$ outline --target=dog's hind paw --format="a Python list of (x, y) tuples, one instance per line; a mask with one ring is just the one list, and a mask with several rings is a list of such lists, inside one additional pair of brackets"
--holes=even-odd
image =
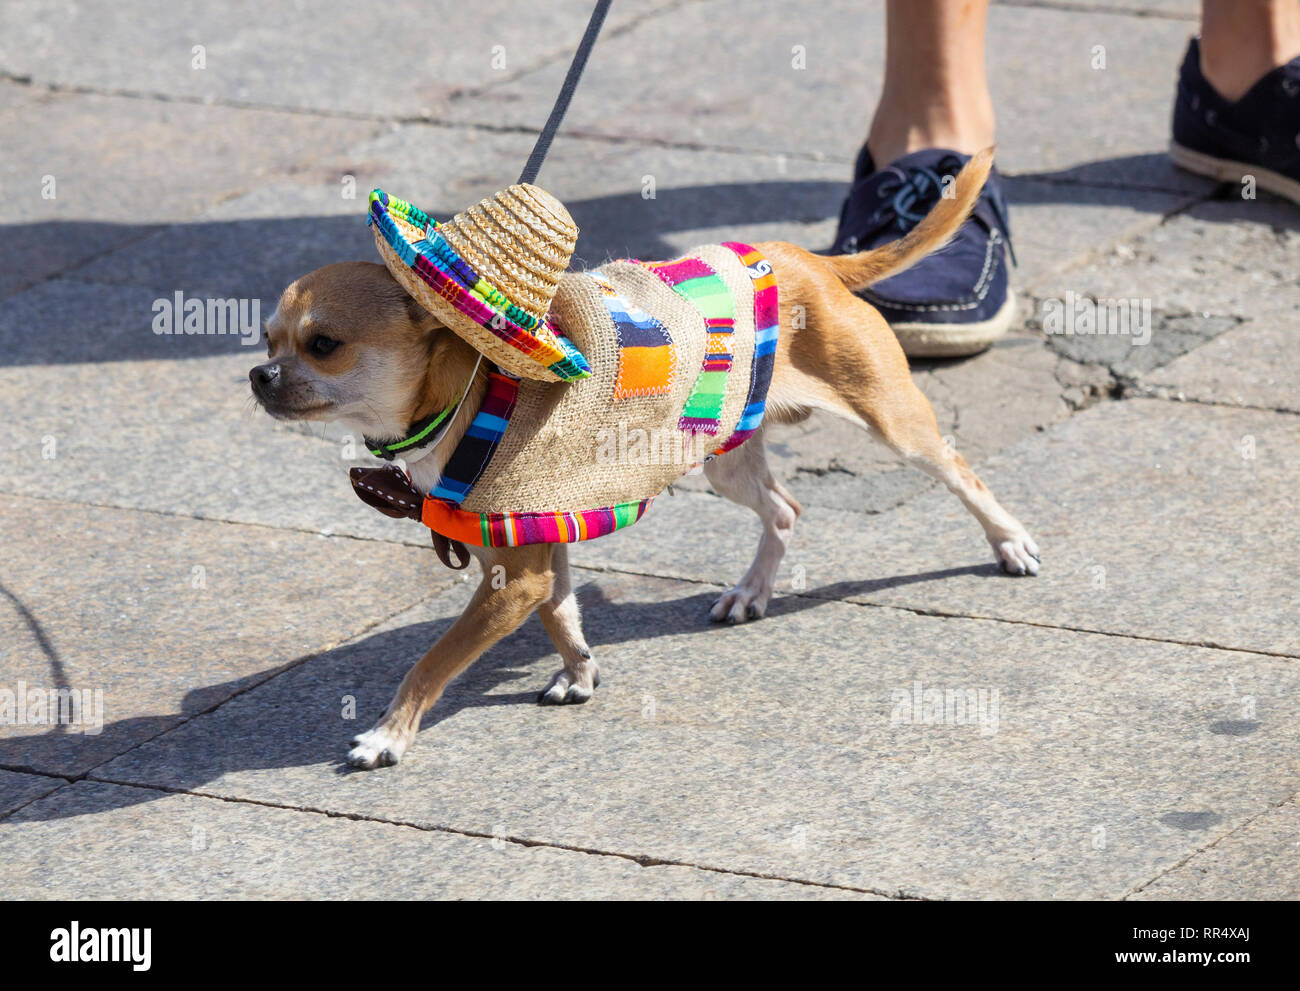
[(731, 589), (716, 600), (710, 610), (710, 618), (713, 622), (734, 624), (764, 618), (771, 590), (751, 587), (742, 584)]
[(354, 737), (350, 743), (354, 744), (348, 754), (347, 761), (350, 766), (361, 769), (369, 769), (395, 765), (400, 762), (410, 744), (410, 739), (392, 729), (381, 724)]
[(555, 674), (546, 688), (539, 695), (537, 700), (540, 705), (555, 705), (582, 704), (589, 700), (600, 683), (599, 670), (594, 661), (586, 661), (591, 670), (575, 677), (566, 669), (562, 669)]
[(1018, 576), (1035, 576), (1040, 572), (1041, 558), (1038, 547), (1028, 533), (1023, 532), (994, 544), (994, 550), (1001, 569), (1008, 574)]

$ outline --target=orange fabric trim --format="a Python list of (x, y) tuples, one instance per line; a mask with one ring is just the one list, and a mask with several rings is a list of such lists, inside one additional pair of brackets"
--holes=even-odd
[(484, 546), (480, 515), (454, 507), (440, 499), (426, 498), (423, 503), (421, 517), (423, 524), (445, 537), (468, 544)]

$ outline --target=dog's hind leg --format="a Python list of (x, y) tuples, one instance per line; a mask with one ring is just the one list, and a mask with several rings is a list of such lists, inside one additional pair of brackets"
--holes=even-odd
[(820, 265), (818, 257), (780, 242), (766, 242), (757, 247), (771, 258), (783, 285), (781, 303), (781, 334), (768, 401), (769, 421), (796, 422), (815, 409), (825, 410), (867, 429), (907, 463), (944, 483), (979, 521), (1002, 569), (1015, 575), (1036, 575), (1040, 566), (1039, 549), (1024, 527), (1005, 510), (958, 452), (943, 441), (930, 403), (912, 380), (907, 361), (897, 339), (878, 311), (848, 290), (836, 276)]
[(766, 458), (762, 429), (739, 447), (705, 464), (704, 471), (716, 493), (756, 511), (762, 524), (762, 534), (754, 560), (739, 583), (720, 597), (711, 608), (710, 617), (713, 621), (735, 623), (763, 617), (774, 586), (777, 570), (791, 536), (795, 521), (802, 511), (799, 504), (772, 475)]
[(942, 440), (931, 404), (911, 378), (902, 350), (878, 313), (837, 286), (829, 294), (837, 306), (803, 331), (803, 369), (781, 368), (780, 392), (789, 416), (811, 409), (823, 409), (865, 428), (909, 464), (945, 484), (980, 523), (1002, 569), (1013, 575), (1037, 575), (1040, 565), (1039, 549), (1024, 527), (1001, 506), (958, 451)]
[(938, 480), (956, 495), (981, 525), (1002, 570), (1013, 575), (1038, 575), (1041, 560), (1038, 546), (1023, 525), (1004, 509), (958, 451), (940, 437), (935, 416), (928, 400), (910, 379), (889, 402), (867, 407), (860, 414), (875, 434), (908, 464)]
[(563, 659), (564, 667), (556, 673), (537, 699), (540, 704), (547, 705), (582, 703), (590, 699), (600, 680), (599, 668), (583, 635), (579, 607), (572, 589), (566, 545), (556, 544), (552, 556), (553, 585), (551, 596), (538, 608), (539, 618)]
[(483, 577), (465, 611), (404, 678), (394, 697), (375, 727), (354, 737), (347, 761), (351, 766), (368, 769), (398, 763), (414, 739), (422, 716), (440, 697), (448, 682), (504, 636), (516, 629), (533, 610), (552, 597), (552, 544), (541, 544), (512, 548), (470, 548), (482, 565)]

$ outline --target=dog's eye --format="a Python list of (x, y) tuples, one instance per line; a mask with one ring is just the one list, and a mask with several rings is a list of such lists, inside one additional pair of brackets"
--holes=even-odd
[(323, 357), (327, 356), (331, 353), (339, 346), (340, 342), (327, 336), (318, 334), (313, 337), (309, 343), (309, 348), (312, 354), (318, 357)]

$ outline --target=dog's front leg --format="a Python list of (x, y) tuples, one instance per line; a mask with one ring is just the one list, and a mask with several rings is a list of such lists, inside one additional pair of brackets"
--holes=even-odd
[(777, 571), (802, 508), (794, 498), (773, 476), (766, 458), (762, 429), (740, 447), (705, 464), (704, 472), (715, 491), (724, 497), (754, 510), (762, 520), (763, 530), (754, 560), (739, 583), (716, 600), (710, 611), (710, 618), (715, 622), (738, 623), (763, 617), (775, 585)]
[(544, 705), (579, 704), (590, 699), (600, 680), (599, 669), (582, 632), (579, 607), (572, 589), (566, 545), (557, 543), (553, 552), (552, 565), (554, 576), (552, 595), (539, 607), (539, 618), (563, 659), (564, 667), (556, 673), (537, 699)]
[(513, 631), (551, 595), (553, 578), (551, 567), (552, 545), (542, 544), (517, 548), (473, 549), (483, 568), (483, 578), (467, 608), (451, 627), (406, 675), (380, 721), (371, 729), (355, 737), (347, 760), (352, 766), (367, 769), (395, 764), (402, 758), (418, 730), (421, 717), (439, 698), (449, 682), (500, 639)]

